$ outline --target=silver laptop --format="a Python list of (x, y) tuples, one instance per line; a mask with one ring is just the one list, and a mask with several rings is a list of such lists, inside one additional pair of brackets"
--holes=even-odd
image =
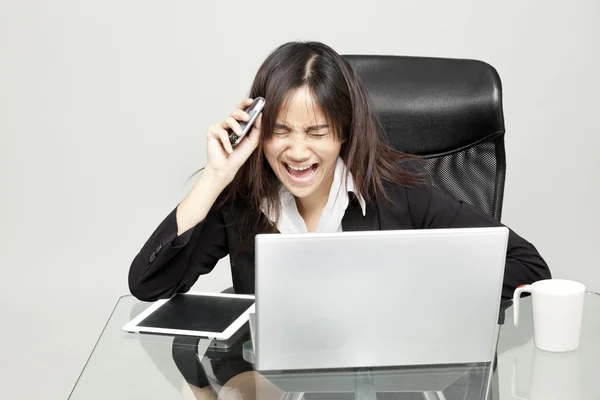
[(351, 232), (324, 234), (269, 234), (256, 236), (256, 313), (250, 321), (254, 350), (255, 369), (262, 371), (476, 363), (493, 361), (498, 331), (498, 318), (509, 229), (504, 227), (486, 228)]

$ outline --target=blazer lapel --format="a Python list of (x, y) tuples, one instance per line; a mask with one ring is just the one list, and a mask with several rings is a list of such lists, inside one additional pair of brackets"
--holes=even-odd
[(380, 224), (377, 207), (376, 205), (366, 204), (366, 215), (363, 217), (361, 206), (353, 192), (349, 192), (350, 201), (342, 220), (342, 227), (343, 231), (371, 231), (380, 229)]
[(400, 186), (386, 187), (388, 195), (393, 199), (391, 203), (380, 197), (374, 204), (367, 204), (366, 211), (366, 215), (363, 217), (360, 205), (353, 192), (349, 192), (350, 202), (342, 221), (342, 227), (343, 231), (360, 231), (383, 230), (414, 229), (408, 205), (405, 189)]
[(380, 223), (380, 230), (387, 230), (414, 229), (406, 194), (406, 189), (401, 186), (396, 186), (388, 185), (385, 186), (386, 192), (392, 201), (390, 203), (381, 196), (380, 196), (377, 202), (378, 216)]

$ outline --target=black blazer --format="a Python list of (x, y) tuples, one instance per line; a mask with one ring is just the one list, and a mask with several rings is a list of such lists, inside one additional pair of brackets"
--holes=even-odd
[[(235, 252), (230, 258), (233, 285), (236, 293), (253, 294), (255, 289), (254, 260), (254, 248), (238, 253), (240, 242), (236, 222), (241, 208), (232, 206), (224, 211), (210, 210), (206, 218), (188, 231), (177, 237), (176, 209), (172, 211), (158, 227), (134, 259), (129, 272), (129, 285), (131, 293), (140, 300), (151, 301), (188, 291), (201, 275), (209, 273), (220, 259)], [(427, 184), (417, 187), (407, 187), (387, 184), (386, 191), (392, 202), (382, 199), (373, 204), (367, 204), (366, 216), (363, 216), (358, 201), (351, 195), (351, 200), (342, 221), (343, 231), (387, 230), (503, 226), (498, 221), (477, 209), (450, 196)], [(533, 245), (510, 230), (509, 236), (502, 298), (512, 298), (515, 287), (551, 277), (549, 268)]]

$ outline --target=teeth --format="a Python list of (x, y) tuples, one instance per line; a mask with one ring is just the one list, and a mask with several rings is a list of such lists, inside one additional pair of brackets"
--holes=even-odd
[(312, 165), (311, 165), (304, 167), (295, 167), (288, 164), (286, 164), (289, 168), (297, 171), (301, 171), (306, 170), (312, 167)]

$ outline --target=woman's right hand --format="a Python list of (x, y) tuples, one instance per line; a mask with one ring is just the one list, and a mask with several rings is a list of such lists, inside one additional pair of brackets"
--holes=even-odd
[(240, 102), (237, 107), (227, 119), (218, 124), (213, 125), (209, 127), (207, 135), (207, 163), (205, 170), (226, 181), (227, 184), (231, 182), (237, 172), (258, 146), (262, 116), (262, 112), (257, 118), (251, 130), (234, 149), (229, 140), (229, 133), (226, 129), (232, 129), (237, 135), (241, 135), (241, 131), (239, 121), (249, 121), (249, 115), (243, 110), (252, 104), (253, 99), (245, 99)]

